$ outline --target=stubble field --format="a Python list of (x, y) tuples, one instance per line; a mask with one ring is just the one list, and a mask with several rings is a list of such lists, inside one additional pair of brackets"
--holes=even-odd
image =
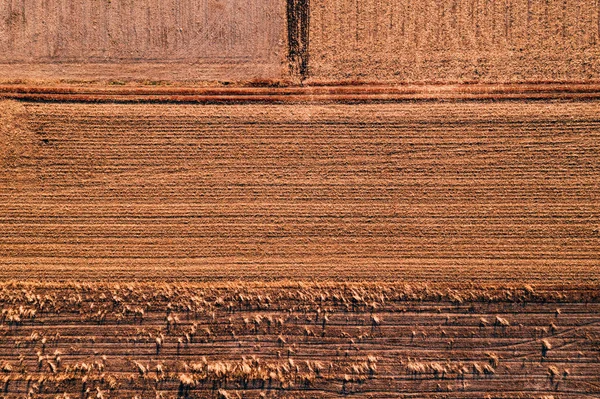
[(139, 1), (109, 1), (81, 0), (66, 2), (55, 0), (5, 0), (0, 5), (0, 82), (108, 82), (118, 84), (132, 80), (154, 85), (177, 81), (193, 81), (203, 85), (227, 82), (280, 79), (288, 75), (283, 62), (285, 58), (285, 3), (274, 1), (205, 0), (193, 1), (188, 0), (170, 1), (155, 0)]
[(599, 393), (598, 372), (600, 341), (598, 285), (557, 287), (448, 285), (438, 284), (301, 283), (153, 284), (42, 284), (4, 283), (0, 292), (3, 305), (1, 370), (3, 397), (136, 397), (140, 398), (187, 397), (316, 397), (539, 398), (593, 398)]
[(13, 116), (6, 117), (8, 146), (4, 154), (0, 201), (0, 271), (5, 278), (64, 280), (74, 276), (83, 279), (167, 279), (182, 272), (189, 281), (242, 279), (246, 281), (319, 278), (343, 281), (377, 278), (382, 281), (402, 279), (423, 280), (550, 283), (569, 281), (599, 282), (600, 183), (598, 105), (594, 102), (565, 102), (543, 103), (525, 102), (409, 103), (378, 105), (201, 105), (5, 103)]
[(362, 1), (341, 0), (317, 0), (311, 2), (309, 81), (313, 83), (346, 82), (391, 83), (414, 82), (492, 82), (597, 81), (600, 76), (599, 54), (600, 36), (600, 2), (593, 0), (373, 0)]

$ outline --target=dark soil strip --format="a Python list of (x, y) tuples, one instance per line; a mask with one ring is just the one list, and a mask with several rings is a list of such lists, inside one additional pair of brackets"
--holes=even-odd
[(290, 71), (293, 77), (298, 76), (302, 82), (308, 75), (309, 41), (309, 0), (287, 0), (287, 7), (288, 33), (288, 56), (290, 63)]

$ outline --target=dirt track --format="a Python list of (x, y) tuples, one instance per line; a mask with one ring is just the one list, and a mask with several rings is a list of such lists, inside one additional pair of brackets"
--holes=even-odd
[[(2, 279), (18, 276), (23, 279), (169, 278), (204, 279), (307, 279), (359, 280), (376, 276), (381, 280), (404, 280), (484, 281), (599, 282), (600, 224), (599, 105), (594, 102), (562, 102), (544, 103), (523, 101), (502, 103), (428, 103), (349, 106), (345, 105), (138, 105), (24, 104), (17, 118), (28, 121), (27, 133), (18, 138), (18, 152), (3, 160), (0, 196), (0, 259)], [(14, 110), (14, 102), (2, 105)]]

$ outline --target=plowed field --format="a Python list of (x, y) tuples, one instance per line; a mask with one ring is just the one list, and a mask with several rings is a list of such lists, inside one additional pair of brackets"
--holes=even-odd
[(40, 279), (176, 279), (184, 272), (186, 280), (274, 280), (323, 278), (342, 281), (371, 279), (502, 282), (598, 282), (600, 275), (600, 108), (596, 102), (519, 102), (419, 103), (344, 105), (214, 105), (19, 103), (4, 102), (3, 134), (8, 144), (3, 151), (0, 198), (0, 272), (3, 278)]

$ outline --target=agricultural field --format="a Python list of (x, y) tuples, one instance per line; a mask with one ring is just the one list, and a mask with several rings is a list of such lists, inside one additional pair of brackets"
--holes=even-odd
[(392, 84), (520, 83), (557, 82), (600, 82), (600, 2), (596, 0), (297, 0), (112, 0), (73, 0), (68, 3), (58, 0), (4, 0), (0, 5), (0, 83), (110, 85), (134, 83), (152, 86), (187, 85), (208, 87), (270, 85)]
[(424, 82), (452, 83), (461, 82), (498, 82), (597, 81), (600, 77), (600, 3), (596, 0), (418, 0), (312, 0), (310, 4), (310, 57), (307, 80), (313, 84), (337, 82), (389, 83)]
[(0, 277), (32, 280), (105, 279), (176, 279), (184, 274), (187, 281), (317, 279), (358, 282), (377, 276), (379, 281), (518, 282), (538, 283), (600, 282), (600, 106), (594, 101), (535, 102), (531, 101), (370, 104), (358, 106), (339, 104), (247, 104), (243, 105), (22, 103), (3, 102), (4, 148), (0, 178)]
[(0, 104), (1, 165), (0, 184), (0, 389), (3, 397), (99, 398), (394, 398), (592, 398), (600, 396), (600, 157), (600, 109), (596, 101), (512, 99), (372, 104), (308, 103), (284, 104), (180, 104), (5, 101)]
[(477, 286), (472, 284), (336, 283), (225, 283), (221, 284), (159, 283), (7, 283), (0, 287), (2, 309), (0, 366), (2, 397), (52, 397), (225, 398), (294, 397), (317, 398), (337, 397), (508, 398), (593, 398), (600, 394), (600, 292), (597, 285), (542, 286), (518, 285)]
[(174, 81), (192, 81), (202, 85), (229, 82), (276, 79), (282, 79), (287, 73), (285, 42), (285, 2), (270, 0), (152, 0), (139, 1), (119, 0), (78, 0), (66, 2), (57, 0), (4, 0), (0, 4), (0, 82), (83, 82), (87, 84), (101, 82), (119, 85), (127, 81), (136, 81), (151, 85), (168, 84)]
[(3, 0), (0, 4), (0, 399), (393, 398), (600, 399), (600, 0)]

